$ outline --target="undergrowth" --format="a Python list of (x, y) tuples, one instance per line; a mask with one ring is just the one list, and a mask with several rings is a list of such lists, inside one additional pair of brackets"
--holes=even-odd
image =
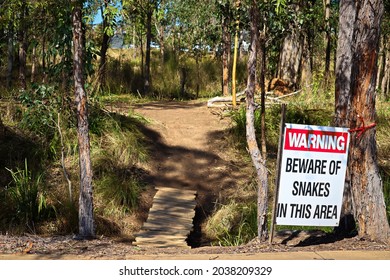
[(36, 232), (35, 225), (42, 220), (53, 217), (55, 213), (55, 207), (48, 202), (42, 174), (34, 174), (29, 170), (27, 160), (25, 160), (25, 165), (23, 169), (16, 168), (16, 171), (7, 168), (12, 177), (12, 181), (1, 191), (2, 203), (2, 210), (0, 215), (2, 224), (1, 226), (5, 227), (8, 223), (8, 227), (16, 226), (17, 229), (22, 231), (27, 230), (31, 232)]
[[(152, 50), (151, 57), (151, 83), (153, 91), (149, 96), (155, 99), (165, 99), (186, 100), (198, 98), (206, 98), (213, 97), (221, 93), (221, 87), (220, 78), (222, 74), (221, 62), (211, 54), (203, 54), (197, 58), (192, 55), (183, 53), (179, 54), (172, 50), (166, 49), (164, 59), (160, 58), (160, 53), (156, 50)], [(143, 88), (142, 71), (139, 50), (131, 49), (124, 50), (109, 50), (108, 57), (107, 78), (105, 94), (109, 93), (113, 95), (127, 94), (131, 94), (137, 97), (143, 98)], [(246, 67), (246, 60), (239, 60), (237, 66), (237, 79), (238, 88), (242, 88), (245, 83), (246, 75), (245, 71)]]
[(229, 203), (219, 206), (218, 208), (211, 218), (206, 222), (205, 230), (209, 238), (216, 240), (212, 243), (222, 246), (237, 246), (248, 242), (257, 236), (257, 206), (255, 202), (245, 203), (238, 203), (234, 201), (230, 201)]
[[(0, 146), (5, 155), (0, 162), (0, 167), (8, 170), (7, 182), (11, 182), (4, 188), (0, 188), (0, 194), (2, 198), (0, 220), (0, 232), (22, 232), (26, 230), (34, 233), (59, 234), (76, 232), (78, 221), (77, 213), (79, 181), (77, 135), (73, 106), (52, 86), (35, 86), (19, 95), (22, 111), (14, 126), (4, 118), (1, 118), (9, 128), (2, 143), (8, 143), (6, 147)], [(148, 160), (148, 152), (140, 129), (147, 121), (131, 112), (125, 116), (106, 111), (101, 103), (91, 99), (89, 103), (89, 112), (91, 151), (91, 160), (93, 165), (95, 212), (97, 223), (97, 233), (102, 232), (106, 234), (120, 234), (124, 216), (137, 208), (139, 196), (144, 187), (142, 180), (142, 169), (137, 166)], [(70, 182), (65, 181), (64, 172), (68, 174)], [(33, 163), (31, 168), (27, 168), (27, 161)], [(21, 153), (17, 159), (12, 155)], [(18, 147), (26, 144), (25, 150)], [(21, 145), (10, 145), (19, 141)], [(26, 164), (21, 163), (26, 159)]]

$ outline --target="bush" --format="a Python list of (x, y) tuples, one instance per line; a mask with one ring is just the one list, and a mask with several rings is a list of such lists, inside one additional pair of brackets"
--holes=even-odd
[(11, 224), (25, 225), (30, 229), (34, 230), (36, 221), (38, 222), (45, 218), (49, 217), (53, 212), (54, 208), (48, 204), (42, 181), (42, 173), (34, 176), (28, 168), (27, 161), (25, 161), (25, 168), (14, 171), (6, 169), (11, 173), (13, 180), (8, 187), (3, 190), (3, 196), (5, 200), (6, 208), (8, 208), (8, 215), (4, 219)]
[(254, 202), (246, 204), (233, 202), (228, 203), (230, 204), (222, 205), (206, 223), (205, 232), (210, 238), (216, 240), (217, 243), (222, 246), (236, 246), (247, 243), (257, 235), (257, 206)]
[(57, 113), (64, 110), (60, 95), (55, 94), (55, 89), (53, 86), (43, 85), (33, 85), (31, 89), (22, 92), (19, 97), (21, 102), (25, 109), (20, 125), (22, 127), (46, 139), (51, 139), (56, 131)]
[(122, 208), (126, 213), (137, 207), (139, 195), (142, 189), (143, 185), (124, 172), (122, 174), (118, 174), (118, 172), (110, 172), (105, 174), (96, 183), (96, 189), (97, 193), (101, 195), (105, 204), (105, 212), (109, 212), (113, 208)]

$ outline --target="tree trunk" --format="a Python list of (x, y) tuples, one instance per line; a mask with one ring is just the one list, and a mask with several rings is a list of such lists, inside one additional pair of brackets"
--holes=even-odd
[(257, 1), (253, 0), (250, 9), (250, 20), (251, 44), (250, 48), (247, 68), (248, 72), (248, 76), (246, 94), (246, 136), (248, 148), (254, 166), (256, 171), (258, 184), (258, 238), (262, 241), (266, 240), (268, 233), (267, 225), (268, 191), (268, 177), (265, 160), (262, 156), (257, 143), (256, 136), (256, 132), (254, 124), (255, 112), (255, 101), (254, 99), (256, 83), (256, 63), (257, 51), (258, 31), (259, 16), (258, 12)]
[[(375, 122), (376, 111), (375, 106), (375, 89), (377, 73), (377, 57), (379, 42), (381, 20), (383, 13), (383, 2), (379, 0), (365, 0), (357, 2), (350, 0), (342, 0), (340, 4), (340, 15), (336, 73), (336, 95), (335, 120), (336, 124), (354, 129), (365, 125), (361, 120), (367, 125)], [(371, 128), (360, 134), (352, 134), (350, 148), (347, 184), (351, 188), (346, 188), (346, 192), (350, 192), (352, 213), (358, 226), (358, 233), (360, 237), (378, 241), (390, 242), (390, 229), (387, 218), (381, 180), (377, 163), (376, 128)]]
[(31, 61), (32, 59), (31, 74), (31, 80), (30, 78), (31, 83), (33, 83), (35, 82), (36, 72), (37, 64), (36, 45), (37, 45), (35, 42), (32, 50), (32, 54)]
[(225, 7), (225, 11), (223, 16), (222, 25), (222, 41), (223, 47), (222, 45), (223, 50), (222, 57), (222, 90), (223, 96), (225, 96), (229, 95), (229, 59), (231, 51), (231, 36), (230, 32), (229, 27), (231, 21), (229, 9)]
[(387, 36), (382, 36), (380, 42), (380, 47), (378, 57), (378, 66), (377, 81), (376, 90), (379, 91), (380, 94), (382, 94), (381, 89), (381, 82), (383, 79), (385, 72), (384, 74), (385, 68), (386, 60), (385, 43), (386, 45), (385, 37)]
[(263, 158), (265, 161), (267, 158), (266, 135), (266, 120), (265, 101), (266, 93), (265, 84), (266, 62), (266, 34), (265, 27), (264, 30), (260, 33), (259, 44), (258, 42), (259, 46), (260, 54), (259, 52), (260, 64), (260, 79), (259, 81), (261, 93), (261, 150)]
[(46, 38), (44, 33), (42, 40), (42, 55), (41, 60), (42, 58), (42, 75), (43, 75), (42, 79), (42, 83), (46, 83), (47, 81), (47, 77), (46, 60)]
[[(283, 40), (278, 67), (278, 78), (279, 78), (288, 83), (290, 87), (295, 88), (299, 88), (301, 73), (300, 74), (302, 58), (304, 43), (304, 37), (301, 30), (300, 23), (296, 22), (296, 20), (292, 20), (289, 26), (290, 31)], [(291, 4), (295, 10), (297, 14), (301, 13), (300, 9), (301, 2), (296, 4)]]
[[(351, 110), (351, 101), (349, 96), (351, 84), (351, 74), (353, 39), (353, 27), (355, 22), (356, 12), (355, 1), (352, 0), (340, 1), (339, 31), (336, 55), (336, 66), (335, 70), (336, 74), (335, 95), (335, 125), (341, 127), (349, 127), (349, 122)], [(347, 169), (346, 178), (346, 182), (344, 187), (343, 204), (340, 225), (337, 230), (343, 232), (350, 232), (355, 229), (355, 222), (353, 218), (350, 173)]]
[(150, 95), (151, 85), (150, 69), (151, 53), (151, 47), (152, 27), (152, 16), (153, 10), (152, 12), (152, 7), (148, 7), (147, 13), (147, 17), (146, 28), (147, 28), (146, 35), (146, 52), (145, 63), (144, 84), (144, 92), (146, 95)]
[(331, 36), (330, 15), (330, 10), (331, 0), (324, 0), (325, 10), (325, 44), (326, 48), (325, 53), (325, 69), (324, 73), (325, 81), (325, 85), (328, 86), (330, 75), (330, 71), (331, 51)]
[(185, 66), (181, 66), (183, 67), (180, 67), (180, 98), (186, 98), (187, 96), (185, 89), (185, 87), (187, 79), (187, 70)]
[(158, 34), (160, 50), (161, 62), (161, 68), (164, 64), (165, 60), (165, 36), (164, 31), (165, 27), (162, 23), (161, 26), (159, 28), (159, 34)]
[(73, 67), (75, 96), (75, 101), (77, 108), (77, 127), (79, 151), (80, 177), (79, 213), (79, 234), (81, 238), (93, 238), (95, 235), (95, 231), (93, 211), (93, 199), (92, 176), (92, 168), (90, 156), (90, 148), (87, 103), (87, 98), (84, 86), (84, 76), (83, 70), (84, 66), (83, 55), (84, 52), (83, 47), (82, 14), (82, 2), (77, 0), (72, 0), (73, 7), (72, 16), (73, 41), (74, 53)]
[(389, 99), (390, 95), (389, 89), (390, 77), (390, 57), (387, 57), (386, 62), (385, 74), (382, 79), (381, 84), (381, 92), (385, 100)]
[(299, 71), (301, 63), (302, 55), (302, 48), (304, 42), (301, 35), (299, 31), (293, 28), (291, 31), (284, 39), (281, 54), (280, 52), (279, 71), (278, 69), (279, 76), (282, 80), (287, 82), (292, 87), (297, 88), (299, 84), (299, 78), (300, 74)]
[(301, 63), (299, 70), (300, 75), (299, 76), (299, 80), (302, 87), (305, 86), (310, 86), (312, 83), (312, 79), (313, 75), (312, 72), (313, 59), (310, 34), (308, 33), (304, 38), (303, 49)]
[(240, 0), (236, 0), (235, 2), (236, 12), (237, 14), (235, 22), (235, 27), (234, 46), (233, 64), (232, 69), (232, 86), (231, 84), (232, 92), (232, 101), (233, 107), (236, 107), (236, 80), (237, 60), (239, 44), (239, 31), (240, 19), (238, 11), (239, 11), (240, 4)]
[[(144, 62), (145, 59), (144, 46), (142, 31), (139, 35), (140, 46), (141, 62), (140, 68), (141, 70), (141, 76), (145, 81), (144, 75), (145, 77)], [(139, 90), (142, 91), (142, 89)]]
[(22, 3), (20, 21), (20, 25), (18, 37), (19, 45), (19, 77), (20, 89), (25, 90), (27, 87), (26, 78), (27, 68), (26, 64), (27, 52), (28, 45), (27, 38), (27, 23), (26, 23), (28, 11), (27, 10), (27, 6), (26, 1), (23, 1)]
[(109, 0), (105, 0), (104, 3), (104, 9), (102, 5), (101, 10), (103, 17), (103, 34), (102, 43), (100, 51), (100, 55), (99, 74), (99, 83), (102, 88), (106, 87), (105, 86), (106, 80), (106, 60), (107, 52), (109, 45), (109, 41), (110, 37), (107, 33), (106, 30), (109, 24), (105, 15), (104, 17), (104, 12), (103, 12), (108, 6)]
[(7, 74), (7, 78), (6, 82), (7, 84), (7, 88), (10, 89), (12, 85), (12, 77), (14, 62), (14, 51), (13, 32), (12, 23), (9, 24), (8, 33), (8, 55)]
[(386, 99), (387, 99), (389, 95), (389, 91), (388, 86), (390, 78), (390, 45), (389, 41), (384, 40), (383, 51), (383, 57), (384, 59), (382, 63), (383, 63), (383, 74), (379, 80), (378, 83), (380, 83), (380, 89), (382, 96)]

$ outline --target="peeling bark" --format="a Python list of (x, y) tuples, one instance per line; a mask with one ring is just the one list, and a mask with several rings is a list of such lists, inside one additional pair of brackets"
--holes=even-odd
[(250, 10), (250, 14), (251, 20), (250, 24), (251, 36), (251, 46), (249, 51), (248, 66), (247, 64), (248, 76), (246, 94), (246, 136), (248, 148), (257, 175), (258, 189), (258, 237), (261, 241), (265, 241), (268, 237), (267, 220), (268, 198), (268, 176), (266, 166), (266, 160), (262, 155), (258, 146), (256, 138), (254, 122), (255, 115), (255, 100), (254, 100), (256, 80), (256, 65), (258, 36), (259, 31), (258, 29), (259, 17), (257, 1), (253, 0)]
[[(336, 58), (336, 74), (335, 97), (335, 118), (334, 122), (336, 126), (343, 127), (349, 127), (349, 121), (351, 109), (351, 101), (349, 96), (351, 84), (352, 59), (353, 37), (353, 28), (348, 28), (355, 25), (356, 10), (355, 1), (351, 0), (347, 0), (340, 3), (340, 14), (344, 15), (339, 17), (339, 31)], [(347, 169), (346, 177), (346, 181), (344, 189), (343, 203), (340, 226), (338, 230), (346, 232), (352, 231), (355, 227), (355, 223), (353, 219), (350, 177), (350, 173)]]
[[(367, 125), (375, 122), (376, 115), (375, 102), (376, 94), (375, 90), (377, 74), (377, 65), (381, 20), (383, 13), (383, 2), (379, 0), (366, 0), (357, 2), (350, 0), (343, 0), (340, 7), (339, 44), (337, 55), (336, 92), (336, 124), (352, 128), (357, 128), (364, 125), (361, 121), (361, 117)], [(359, 137), (353, 134), (351, 138), (348, 172), (348, 178), (350, 189), (346, 189), (351, 197), (351, 211), (357, 223), (359, 236), (372, 240), (390, 242), (390, 229), (387, 218), (381, 180), (377, 160), (376, 130), (373, 128), (366, 131)]]
[(90, 154), (90, 149), (89, 132), (87, 106), (87, 98), (84, 86), (84, 79), (83, 70), (84, 66), (83, 55), (83, 45), (82, 18), (82, 13), (80, 1), (72, 0), (74, 7), (72, 13), (72, 19), (73, 23), (72, 27), (73, 31), (74, 59), (73, 66), (75, 97), (75, 101), (77, 109), (77, 127), (79, 151), (80, 177), (79, 213), (79, 236), (82, 238), (93, 238), (95, 234), (95, 229), (93, 211), (92, 169)]

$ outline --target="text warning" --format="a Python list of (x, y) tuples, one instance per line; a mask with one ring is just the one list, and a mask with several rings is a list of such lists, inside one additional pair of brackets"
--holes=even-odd
[(276, 212), (276, 224), (281, 225), (324, 226), (338, 226), (340, 218), (341, 209), (347, 164), (349, 140), (349, 135), (348, 128), (314, 126), (293, 124), (286, 124), (284, 138), (283, 154), (281, 164), (280, 181), (278, 201)]

